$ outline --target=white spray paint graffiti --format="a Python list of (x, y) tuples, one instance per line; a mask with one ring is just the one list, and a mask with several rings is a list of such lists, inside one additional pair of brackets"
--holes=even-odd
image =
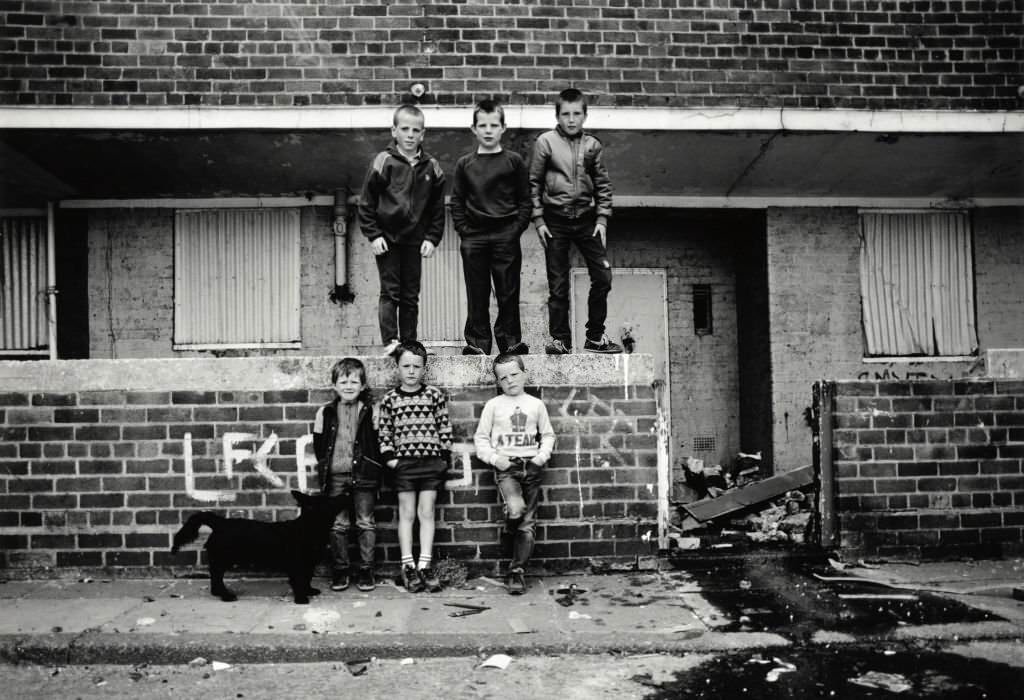
[[(258, 441), (258, 436), (251, 433), (227, 432), (222, 436), (223, 476), (229, 479), (233, 478), (236, 464), (251, 459), (256, 472), (276, 488), (287, 488), (287, 483), (268, 466), (267, 460), (279, 440), (277, 434), (272, 432), (256, 451), (236, 447), (237, 443)], [(202, 489), (196, 488), (193, 461), (192, 433), (185, 433), (183, 451), (186, 493), (193, 499), (203, 502), (231, 502), (236, 500), (236, 494), (230, 491)], [(295, 454), (296, 488), (304, 493), (308, 487), (308, 475), (310, 468), (315, 466), (317, 459), (306, 450), (313, 441), (313, 436), (310, 432), (296, 439)], [(453, 446), (453, 462), (461, 463), (461, 473), (458, 478), (446, 481), (446, 488), (464, 488), (472, 485), (472, 470), (471, 457), (473, 453), (471, 445), (461, 444)]]

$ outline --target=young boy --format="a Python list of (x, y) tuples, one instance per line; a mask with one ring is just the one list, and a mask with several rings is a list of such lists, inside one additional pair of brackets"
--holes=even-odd
[(502, 149), (501, 138), (506, 129), (503, 108), (491, 100), (482, 100), (474, 109), (472, 130), (477, 140), (476, 149), (460, 158), (455, 166), (450, 204), (454, 227), (461, 237), (460, 251), (463, 262), (468, 309), (464, 332), (466, 343), (463, 355), (488, 355), (491, 350), (491, 332), (489, 320), (489, 303), (492, 280), (497, 307), (494, 335), (500, 353), (528, 354), (528, 346), (522, 342), (519, 306), (522, 256), (519, 238), (528, 225), (531, 207), (527, 166), (520, 154)]
[(438, 161), (421, 150), (424, 134), (424, 114), (415, 105), (402, 105), (395, 110), (391, 132), (394, 143), (374, 158), (364, 181), (358, 210), (362, 233), (370, 240), (379, 271), (380, 289), (378, 309), (379, 323), (385, 355), (390, 355), (401, 341), (413, 341), (417, 339), (418, 307), (421, 276), (421, 258), (431, 257), (443, 234), (445, 177)]
[[(393, 485), (398, 494), (399, 518), (398, 534), (402, 563), (402, 582), (408, 591), (414, 593), (425, 589), (436, 593), (442, 587), (431, 565), (435, 523), (434, 509), (438, 490), (443, 484), (450, 460), (452, 444), (452, 428), (449, 418), (446, 395), (438, 388), (423, 384), (427, 352), (419, 342), (403, 342), (394, 353), (401, 385), (385, 394), (379, 409), (379, 432), (382, 463), (393, 470)], [(413, 524), (418, 517), (420, 553), (418, 566), (414, 566), (413, 549)]]
[(362, 592), (375, 589), (374, 562), (376, 534), (374, 513), (380, 481), (380, 458), (377, 432), (373, 423), (371, 396), (367, 384), (366, 371), (362, 362), (354, 358), (344, 358), (335, 363), (331, 371), (331, 381), (336, 397), (318, 409), (314, 422), (313, 442), (319, 486), (324, 494), (330, 496), (346, 495), (346, 505), (338, 514), (333, 525), (330, 542), (332, 553), (332, 590), (341, 591), (349, 587), (350, 567), (348, 552), (348, 538), (354, 514), (361, 559), (356, 585)]
[(510, 594), (519, 595), (526, 591), (525, 569), (534, 545), (536, 512), (540, 499), (543, 468), (551, 456), (555, 438), (545, 405), (541, 400), (524, 392), (526, 373), (521, 355), (501, 354), (494, 359), (493, 369), (496, 380), (503, 393), (485, 403), (474, 437), (477, 458), (495, 468), (495, 479), (505, 504), (507, 531), (513, 534), (513, 552), (506, 576), (506, 587)]
[(529, 172), (533, 221), (546, 255), (546, 268), (549, 287), (549, 330), (553, 340), (546, 346), (547, 354), (568, 354), (572, 352), (572, 333), (569, 320), (570, 273), (569, 260), (570, 246), (575, 245), (587, 264), (591, 284), (588, 299), (588, 317), (584, 350), (601, 353), (621, 353), (623, 348), (610, 340), (605, 333), (608, 294), (611, 288), (612, 272), (606, 253), (607, 222), (612, 213), (612, 187), (603, 159), (603, 148), (600, 140), (582, 131), (587, 115), (587, 101), (579, 90), (571, 88), (559, 93), (555, 107), (557, 128), (539, 135), (533, 149)]

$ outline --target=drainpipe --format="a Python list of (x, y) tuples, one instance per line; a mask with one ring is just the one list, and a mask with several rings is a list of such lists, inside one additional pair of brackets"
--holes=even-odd
[(329, 296), (334, 303), (350, 302), (354, 300), (354, 296), (349, 287), (347, 280), (347, 243), (348, 191), (347, 187), (335, 189), (334, 196), (332, 227), (334, 236), (335, 262), (335, 282), (334, 287)]
[(48, 340), (49, 360), (57, 360), (57, 296), (55, 262), (55, 207), (53, 202), (47, 202), (47, 274)]
[(835, 547), (838, 533), (835, 494), (836, 487), (833, 454), (833, 403), (835, 388), (834, 383), (822, 381), (814, 385), (814, 400), (817, 418), (815, 427), (816, 433), (814, 444), (814, 459), (819, 477), (820, 546), (827, 549)]

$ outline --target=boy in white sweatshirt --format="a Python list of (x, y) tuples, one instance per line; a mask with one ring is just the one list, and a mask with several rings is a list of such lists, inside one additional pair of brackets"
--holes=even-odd
[(514, 534), (512, 558), (506, 576), (506, 585), (510, 594), (519, 595), (526, 591), (525, 568), (533, 549), (535, 538), (536, 513), (540, 498), (544, 466), (550, 459), (555, 439), (545, 404), (540, 399), (525, 393), (526, 373), (522, 357), (515, 354), (502, 353), (495, 358), (493, 368), (496, 380), (503, 393), (485, 403), (474, 438), (477, 458), (495, 468), (495, 480), (505, 503), (507, 530)]

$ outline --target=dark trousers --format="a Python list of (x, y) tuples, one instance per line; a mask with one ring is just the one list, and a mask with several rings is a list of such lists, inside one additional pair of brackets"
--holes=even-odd
[(411, 341), (417, 339), (418, 310), (418, 301), (421, 283), (422, 259), (420, 253), (420, 245), (405, 245), (391, 244), (388, 251), (376, 257), (380, 281), (380, 293), (378, 311), (382, 343), (388, 343), (392, 340)]
[(330, 542), (334, 572), (347, 572), (350, 567), (348, 548), (348, 538), (354, 516), (362, 567), (372, 568), (374, 564), (376, 539), (374, 510), (376, 505), (376, 489), (355, 488), (350, 492), (351, 500), (346, 499), (346, 504), (336, 517), (331, 530)]
[(494, 335), (499, 351), (503, 352), (521, 341), (521, 330), (519, 306), (520, 296), (520, 277), (522, 258), (519, 235), (510, 231), (497, 231), (463, 238), (460, 244), (460, 251), (463, 263), (467, 301), (467, 317), (464, 333), (467, 344), (478, 347), (489, 355), (492, 346), (489, 312), (492, 283), (497, 306), (497, 314), (494, 325)]
[(505, 504), (506, 518), (506, 529), (513, 537), (511, 559), (508, 570), (524, 569), (532, 553), (535, 540), (536, 512), (540, 502), (543, 467), (528, 462), (523, 466), (512, 466), (506, 471), (495, 470), (495, 479)]
[(591, 340), (600, 340), (604, 333), (607, 314), (607, 297), (611, 289), (612, 271), (606, 255), (606, 250), (599, 237), (593, 235), (596, 218), (592, 216), (575, 219), (563, 218), (546, 212), (544, 219), (551, 235), (546, 247), (546, 267), (549, 289), (549, 330), (552, 338), (560, 340), (568, 347), (572, 348), (572, 331), (569, 317), (571, 285), (570, 254), (571, 247), (575, 245), (585, 260), (588, 269), (590, 280), (586, 334)]

